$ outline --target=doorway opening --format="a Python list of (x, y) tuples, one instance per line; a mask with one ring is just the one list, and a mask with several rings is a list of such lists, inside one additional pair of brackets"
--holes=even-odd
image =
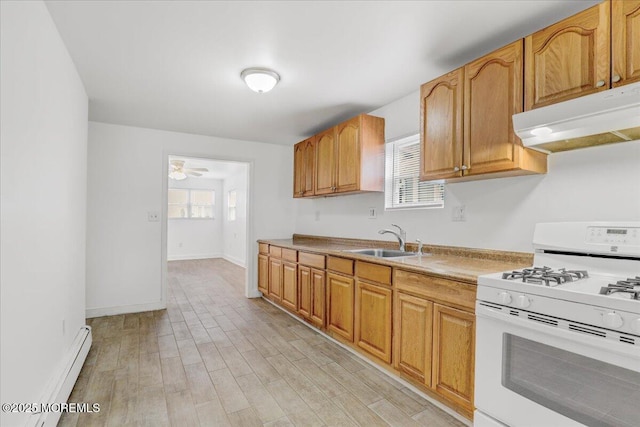
[[(240, 287), (243, 293), (247, 293), (248, 273), (248, 237), (248, 214), (250, 163), (246, 162), (177, 155), (167, 156), (166, 197), (165, 209), (166, 214), (165, 251), (163, 271), (165, 279), (168, 268), (178, 268), (182, 274), (194, 274), (193, 280), (197, 280), (197, 271), (204, 267), (219, 270), (220, 276), (234, 286)], [(164, 283), (163, 298), (166, 302), (168, 284)]]

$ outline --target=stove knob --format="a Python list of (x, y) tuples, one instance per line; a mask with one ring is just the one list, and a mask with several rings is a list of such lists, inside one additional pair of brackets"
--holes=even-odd
[(526, 308), (530, 306), (531, 302), (529, 298), (525, 295), (521, 295), (517, 297), (516, 301), (516, 305), (521, 308)]
[(498, 299), (499, 303), (507, 305), (511, 303), (512, 301), (512, 297), (510, 293), (506, 292), (503, 291), (498, 294)]
[(623, 318), (618, 314), (614, 312), (610, 312), (603, 314), (603, 323), (605, 327), (610, 328), (618, 328), (622, 326), (624, 322), (623, 323)]

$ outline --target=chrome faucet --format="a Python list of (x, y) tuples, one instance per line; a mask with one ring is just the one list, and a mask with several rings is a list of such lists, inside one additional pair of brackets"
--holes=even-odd
[(398, 239), (400, 252), (401, 251), (405, 251), (406, 233), (400, 226), (393, 224), (392, 225), (392, 226), (398, 228), (398, 232), (395, 231), (390, 229), (384, 229), (379, 231), (378, 233), (380, 234), (384, 234), (388, 233), (392, 234)]

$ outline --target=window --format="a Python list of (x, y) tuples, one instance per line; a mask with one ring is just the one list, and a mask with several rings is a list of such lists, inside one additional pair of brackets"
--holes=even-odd
[(228, 192), (228, 221), (235, 221), (236, 219), (236, 208), (237, 198), (236, 191), (232, 190)]
[(385, 149), (385, 210), (416, 208), (444, 208), (444, 184), (431, 182), (419, 182), (420, 154), (420, 138), (418, 134), (387, 143)]
[(168, 218), (173, 219), (183, 218), (184, 219), (213, 219), (213, 211), (215, 203), (215, 192), (211, 190), (181, 189), (168, 189)]

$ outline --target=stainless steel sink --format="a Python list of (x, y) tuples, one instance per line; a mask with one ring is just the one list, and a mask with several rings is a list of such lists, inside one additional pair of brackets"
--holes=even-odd
[(390, 258), (399, 257), (416, 256), (418, 253), (396, 250), (380, 248), (372, 248), (368, 249), (347, 250), (344, 252), (349, 252), (381, 258)]

